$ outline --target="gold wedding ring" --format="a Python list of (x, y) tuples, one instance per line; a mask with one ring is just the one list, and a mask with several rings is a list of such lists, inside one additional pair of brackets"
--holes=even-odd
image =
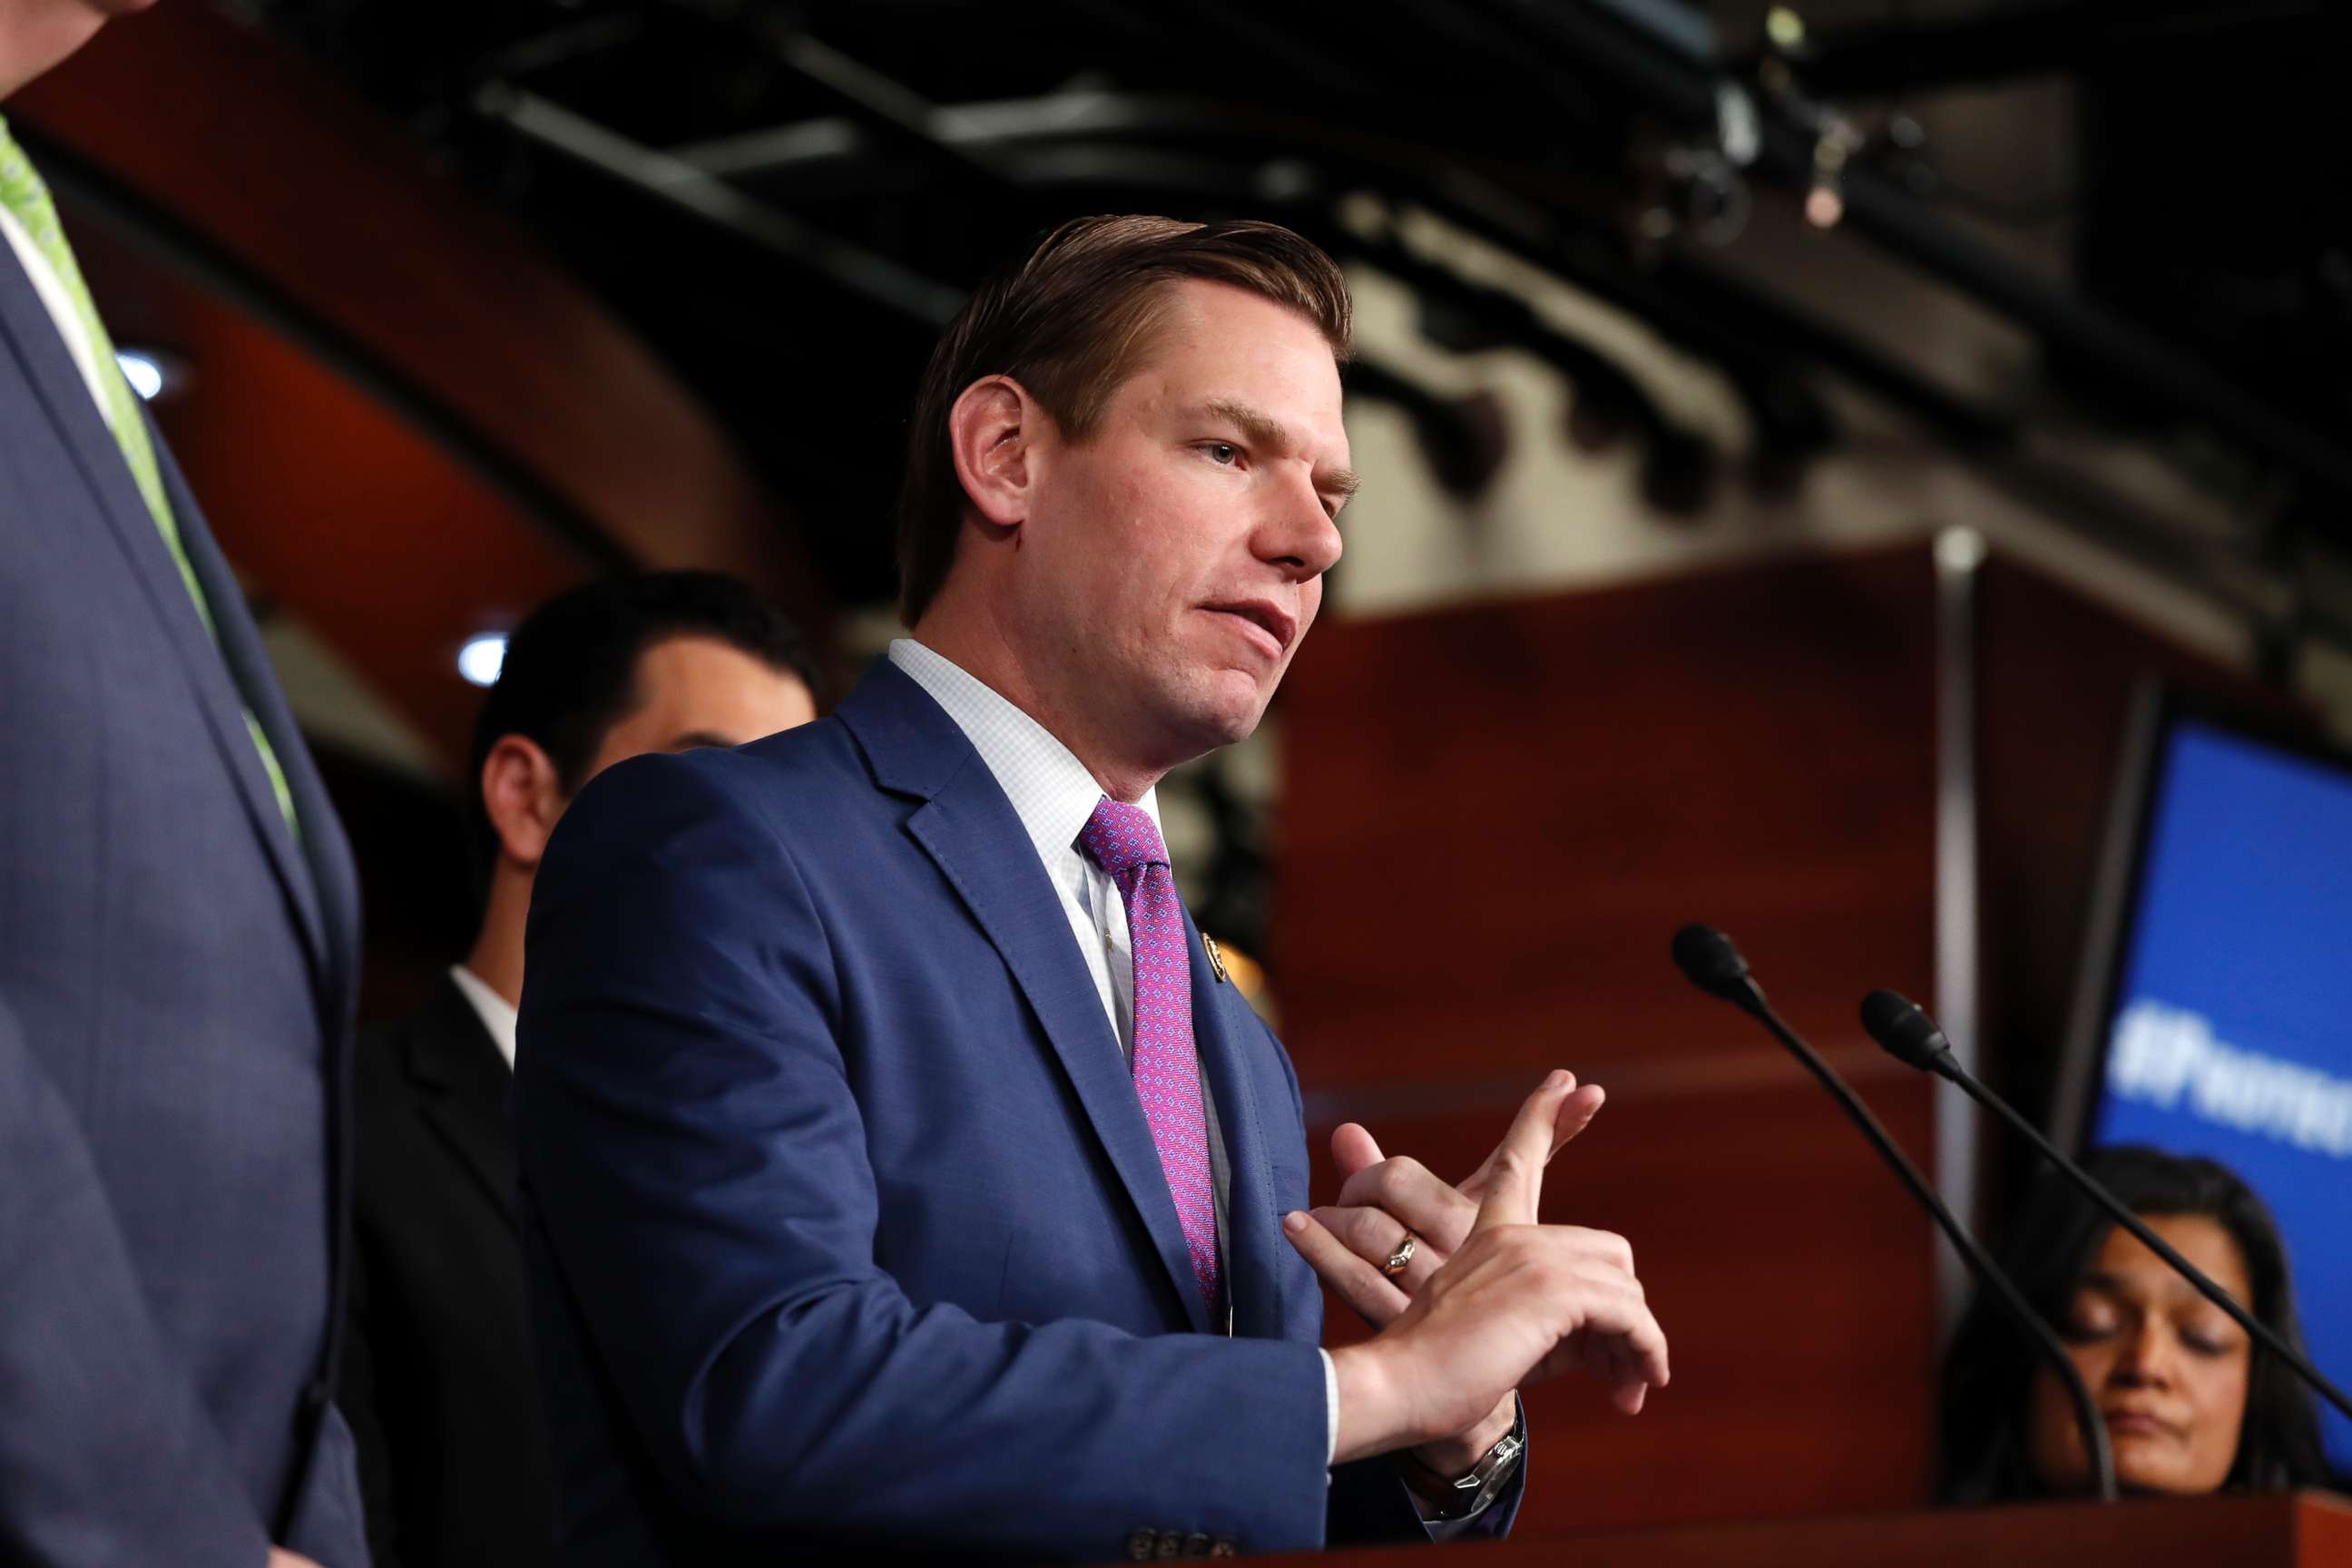
[(1383, 1276), (1393, 1279), (1402, 1274), (1413, 1258), (1418, 1243), (1418, 1237), (1408, 1229), (1397, 1248), (1387, 1259), (1382, 1268)]

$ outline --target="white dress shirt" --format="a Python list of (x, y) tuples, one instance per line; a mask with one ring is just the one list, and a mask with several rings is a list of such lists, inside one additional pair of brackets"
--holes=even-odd
[[(1076, 939), (1124, 1051), (1131, 1058), (1133, 1042), (1133, 961), (1123, 900), (1112, 878), (1080, 849), (1076, 842), (1105, 794), (1089, 771), (1065, 745), (1019, 708), (944, 657), (910, 638), (900, 638), (888, 645), (889, 660), (925, 689), (963, 731), (1006, 795), (1066, 907)], [(1156, 831), (1160, 826), (1155, 789), (1134, 803), (1150, 816)]]
[(518, 1009), (478, 976), (462, 964), (451, 965), (448, 974), (475, 1012), (511, 1071), (515, 1064), (518, 1019)]
[(0, 206), (0, 228), (49, 314), (76, 364), (103, 419), (111, 430), (113, 419), (95, 346), (81, 315), (55, 268), (13, 214)]
[[(1131, 1058), (1133, 1036), (1133, 963), (1123, 901), (1112, 879), (1077, 847), (1076, 838), (1105, 794), (1087, 768), (1060, 741), (1005, 698), (940, 654), (909, 637), (889, 643), (889, 661), (924, 689), (965, 734), (1009, 799), (1052, 881), (1061, 892), (1076, 942), (1096, 984), (1122, 1048)], [(1324, 1363), (1327, 1403), (1327, 1466), (1338, 1447), (1337, 1373), (1328, 1352), (1318, 1349)], [(1134, 803), (1160, 826), (1155, 789)]]

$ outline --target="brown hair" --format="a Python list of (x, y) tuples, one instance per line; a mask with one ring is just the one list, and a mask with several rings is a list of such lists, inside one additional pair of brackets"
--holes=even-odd
[(950, 450), (949, 417), (955, 402), (971, 384), (993, 374), (1016, 379), (1074, 443), (1091, 438), (1116, 390), (1137, 370), (1160, 322), (1166, 284), (1192, 278), (1236, 286), (1291, 308), (1313, 322), (1344, 362), (1351, 334), (1351, 305), (1343, 275), (1324, 251), (1288, 229), (1263, 221), (1184, 222), (1145, 215), (1072, 219), (1048, 233), (1027, 258), (985, 282), (946, 331), (933, 352), (915, 404), (897, 524), (901, 616), (910, 626), (919, 619), (943, 584), (954, 560), (966, 500)]

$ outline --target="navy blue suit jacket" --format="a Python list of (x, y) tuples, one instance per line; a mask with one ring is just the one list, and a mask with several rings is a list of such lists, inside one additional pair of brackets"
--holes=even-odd
[(1226, 1247), (1234, 1338), (1207, 1320), (1147, 1122), (1061, 900), (1005, 795), (954, 722), (912, 679), (885, 663), (827, 720), (740, 749), (636, 758), (597, 777), (562, 818), (537, 877), (530, 928), (514, 1110), (558, 1477), (561, 1563), (769, 1561), (784, 1547), (945, 1551), (1029, 1560), (1125, 1558), (1136, 1546), (1275, 1552), (1342, 1539), (1420, 1538), (1410, 1500), (1385, 1462), (1344, 1467), (1328, 1481), (1318, 1281), (1280, 1235), (1279, 1215), (1308, 1202), (1299, 1089), (1283, 1048), (1192, 940), (1194, 1030), (1231, 1160)]
[[(341, 1081), (358, 951), (355, 879), (341, 831), (275, 682), (236, 583), (158, 437), (159, 461), (187, 552), (220, 629), (208, 636), (114, 440), (13, 250), (0, 243), (0, 1560), (71, 1566), (148, 1563), (260, 1568), (270, 1535), (336, 1568), (366, 1562), (349, 1440), (328, 1405), (337, 1254)], [(242, 712), (248, 706), (273, 743), (301, 817), (300, 840), (288, 831)]]

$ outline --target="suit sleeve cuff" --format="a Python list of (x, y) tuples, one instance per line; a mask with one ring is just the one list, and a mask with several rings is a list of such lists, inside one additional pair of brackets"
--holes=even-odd
[[(1475, 1533), (1486, 1533), (1479, 1522), (1494, 1503), (1494, 1499), (1479, 1504), (1473, 1511), (1457, 1519), (1438, 1521), (1423, 1518), (1421, 1522), (1431, 1542), (1442, 1543)], [(1420, 1504), (1416, 1499), (1416, 1512)]]

